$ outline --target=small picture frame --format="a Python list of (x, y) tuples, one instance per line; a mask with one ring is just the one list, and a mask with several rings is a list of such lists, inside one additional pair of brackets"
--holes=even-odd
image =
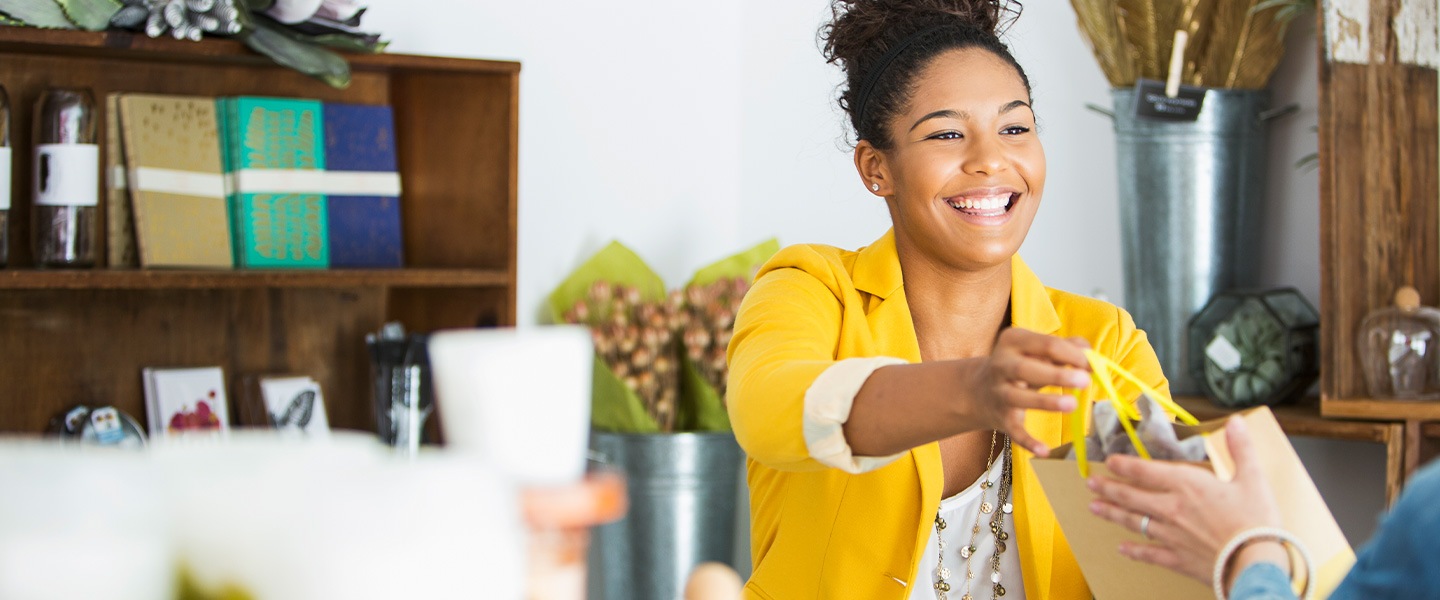
[(230, 425), (229, 412), (223, 368), (218, 367), (196, 368), (145, 368), (142, 373), (146, 400), (147, 420), (151, 439), (184, 437), (189, 438), (222, 437), (228, 433)]
[(300, 375), (268, 375), (246, 377), (246, 400), (242, 405), (242, 421), (247, 426), (274, 429), (282, 432), (310, 437), (329, 437), (329, 425), (320, 384), (311, 377)]

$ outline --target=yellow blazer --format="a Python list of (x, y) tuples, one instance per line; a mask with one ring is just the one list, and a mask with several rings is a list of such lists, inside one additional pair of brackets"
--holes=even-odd
[[(816, 244), (786, 247), (762, 268), (739, 313), (729, 351), (728, 411), (738, 440), (746, 452), (751, 509), (753, 574), (745, 589), (747, 599), (907, 599), (942, 495), (944, 479), (938, 442), (914, 448), (900, 459), (874, 471), (853, 475), (825, 466), (810, 457), (802, 430), (805, 392), (814, 380), (838, 360), (855, 357), (887, 356), (921, 362), (892, 231), (870, 246), (854, 252)], [(1169, 388), (1151, 346), (1126, 312), (1108, 303), (1044, 287), (1017, 255), (1012, 261), (1012, 325), (1057, 336), (1079, 336), (1166, 395)], [(1088, 600), (1092, 597), (1029, 463), (1029, 452), (1014, 448), (1014, 520), (1026, 595), (1033, 600)], [(1053, 447), (1068, 441), (1068, 416), (1030, 410), (1025, 423), (1032, 434)], [(1120, 386), (1121, 395), (1139, 395), (1133, 387)]]

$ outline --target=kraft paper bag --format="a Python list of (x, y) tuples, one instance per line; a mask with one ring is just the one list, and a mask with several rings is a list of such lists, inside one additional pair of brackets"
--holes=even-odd
[[(1177, 600), (1212, 600), (1212, 586), (1163, 568), (1130, 560), (1117, 552), (1122, 541), (1147, 543), (1142, 536), (1090, 513), (1089, 504), (1096, 497), (1086, 486), (1076, 461), (1064, 459), (1071, 446), (1066, 443), (1046, 457), (1030, 460), (1053, 511), (1096, 600), (1150, 600), (1161, 597)], [(1268, 407), (1260, 407), (1238, 413), (1246, 423), (1281, 512), (1285, 529), (1299, 537), (1315, 563), (1314, 598), (1325, 598), (1335, 589), (1356, 560), (1352, 549), (1299, 458)], [(1183, 463), (1214, 471), (1221, 479), (1229, 480), (1235, 472), (1224, 433), (1224, 418), (1191, 426), (1175, 425), (1180, 439), (1205, 434), (1209, 463)], [(1101, 462), (1090, 461), (1088, 471), (1114, 478)]]

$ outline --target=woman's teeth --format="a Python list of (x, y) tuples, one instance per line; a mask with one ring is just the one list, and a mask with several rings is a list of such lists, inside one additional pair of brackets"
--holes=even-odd
[(996, 216), (1003, 215), (1011, 202), (1011, 195), (1006, 194), (992, 196), (950, 199), (946, 201), (951, 207), (964, 212), (981, 216)]

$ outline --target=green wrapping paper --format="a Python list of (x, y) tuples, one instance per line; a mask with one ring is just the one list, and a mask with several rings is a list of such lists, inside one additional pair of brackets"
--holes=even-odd
[(778, 241), (774, 239), (770, 239), (747, 250), (724, 259), (698, 270), (687, 285), (708, 285), (722, 278), (743, 277), (747, 279), (753, 277), (753, 272), (776, 254), (780, 248)]
[[(649, 268), (639, 256), (618, 242), (612, 242), (579, 267), (559, 285), (549, 298), (550, 320), (555, 323), (564, 323), (563, 313), (585, 297), (591, 286), (598, 281), (606, 281), (612, 284), (637, 287), (646, 301), (657, 301), (665, 297), (665, 286), (660, 277)], [(629, 389), (597, 355), (592, 379), (592, 428), (602, 431), (632, 433), (653, 433), (661, 431), (659, 426), (646, 410), (644, 404), (637, 394)]]
[[(682, 372), (679, 420), (680, 429), (694, 431), (731, 431), (731, 426), (725, 405), (718, 390), (703, 379), (696, 365), (681, 351)], [(742, 252), (721, 260), (697, 271), (687, 286), (708, 285), (722, 279), (741, 277), (750, 279), (755, 271), (780, 250), (778, 240), (771, 239)]]

